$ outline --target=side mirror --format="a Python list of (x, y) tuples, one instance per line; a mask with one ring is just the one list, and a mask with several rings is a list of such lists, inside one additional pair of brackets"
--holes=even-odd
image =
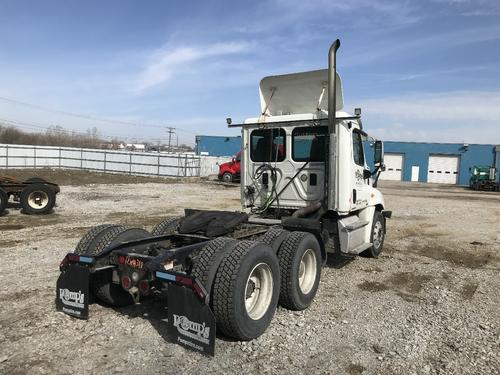
[(384, 163), (384, 149), (383, 142), (378, 140), (376, 140), (374, 146), (374, 165), (377, 166), (382, 166)]
[(370, 170), (364, 169), (363, 172), (363, 179), (367, 180), (367, 179), (371, 178), (372, 174)]
[(236, 158), (234, 156), (232, 159), (232, 163), (235, 163), (236, 162)]

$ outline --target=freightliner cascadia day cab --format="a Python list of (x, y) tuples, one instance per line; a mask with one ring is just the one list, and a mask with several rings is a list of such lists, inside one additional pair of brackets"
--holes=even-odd
[(251, 340), (263, 334), (271, 322), (278, 304), (292, 310), (305, 310), (313, 301), (319, 286), (322, 268), (329, 258), (345, 254), (363, 254), (375, 258), (382, 250), (386, 229), (386, 220), (392, 213), (385, 209), (384, 197), (374, 186), (383, 167), (383, 142), (373, 140), (375, 169), (371, 172), (366, 163), (362, 141), (368, 138), (363, 129), (359, 110), (353, 115), (344, 112), (341, 80), (336, 71), (336, 53), (341, 41), (336, 40), (329, 50), (329, 68), (324, 70), (263, 78), (260, 84), (261, 114), (238, 125), (227, 119), (229, 127), (241, 127), (243, 136), (241, 168), (241, 212), (186, 209), (183, 217), (168, 217), (150, 231), (111, 224), (104, 224), (91, 229), (61, 262), (56, 294), (57, 310), (79, 318), (88, 319), (90, 297), (110, 306), (124, 306), (139, 303), (147, 297), (165, 296), (163, 308), (169, 340), (189, 349), (214, 356), (216, 331), (238, 340)]

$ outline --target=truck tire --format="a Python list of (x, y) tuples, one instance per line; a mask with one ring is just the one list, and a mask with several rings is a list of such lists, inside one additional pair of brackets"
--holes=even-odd
[(29, 214), (46, 214), (50, 213), (55, 205), (56, 195), (53, 189), (48, 185), (39, 183), (35, 183), (26, 186), (21, 192), (20, 199), (20, 203), (24, 213)]
[(1, 188), (0, 189), (0, 215), (3, 213), (7, 206), (8, 200), (8, 196), (6, 192)]
[(370, 242), (373, 244), (370, 248), (362, 252), (360, 255), (367, 257), (376, 258), (382, 252), (385, 236), (385, 219), (380, 211), (375, 211), (374, 216), (372, 227), (371, 237)]
[(274, 315), (278, 303), (280, 282), (279, 264), (275, 254), (269, 246), (261, 242), (247, 241), (240, 241), (232, 250), (226, 253), (217, 271), (212, 294), (212, 308), (216, 318), (217, 326), (224, 335), (240, 340), (250, 340), (260, 336), (268, 327)]
[(182, 217), (169, 217), (154, 226), (151, 232), (152, 236), (169, 235), (175, 233), (179, 225), (181, 218)]
[(272, 247), (275, 252), (277, 252), (280, 246), (287, 237), (290, 232), (286, 230), (279, 226), (272, 226), (259, 240), (263, 242)]
[(231, 173), (227, 172), (225, 172), (222, 176), (222, 181), (228, 183), (232, 183), (233, 181), (233, 175)]
[(82, 255), (93, 255), (92, 252), (101, 234), (108, 229), (113, 227), (117, 227), (125, 229), (125, 227), (121, 225), (107, 224), (96, 226), (92, 228), (81, 238), (76, 247), (74, 253)]
[(107, 229), (100, 237), (96, 243), (92, 251), (94, 256), (99, 256), (106, 250), (113, 246), (126, 242), (150, 237), (152, 235), (145, 230), (141, 228), (128, 228), (121, 226), (117, 226)]
[(226, 252), (239, 241), (235, 239), (226, 237), (219, 237), (211, 241), (198, 251), (195, 252), (192, 256), (193, 267), (192, 267), (191, 276), (195, 277), (203, 286), (209, 295), (210, 295), (217, 270)]
[(22, 182), (25, 184), (29, 184), (38, 183), (46, 184), (48, 182), (44, 179), (39, 177), (32, 177)]
[(279, 249), (278, 256), (281, 278), (281, 285), (279, 302), (284, 307), (293, 310), (303, 310), (310, 306), (317, 292), (321, 274), (321, 248), (316, 237), (313, 234), (305, 232), (295, 231), (290, 233)]

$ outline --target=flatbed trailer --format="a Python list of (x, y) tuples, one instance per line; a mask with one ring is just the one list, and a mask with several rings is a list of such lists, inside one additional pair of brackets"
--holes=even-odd
[(19, 203), (24, 213), (29, 214), (46, 214), (51, 213), (56, 203), (56, 195), (61, 191), (57, 184), (49, 182), (39, 177), (33, 177), (23, 181), (18, 180), (14, 178), (6, 176), (0, 176), (0, 214), (5, 210), (10, 198)]

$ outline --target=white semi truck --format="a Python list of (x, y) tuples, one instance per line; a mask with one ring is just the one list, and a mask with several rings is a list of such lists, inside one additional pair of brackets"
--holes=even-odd
[(166, 294), (167, 329), (170, 340), (187, 348), (213, 356), (216, 330), (237, 340), (251, 340), (261, 335), (268, 327), (278, 304), (293, 310), (304, 310), (311, 304), (318, 289), (322, 268), (328, 258), (344, 253), (377, 257), (382, 250), (386, 228), (385, 222), (392, 212), (386, 210), (383, 196), (374, 186), (383, 167), (383, 143), (373, 140), (375, 169), (371, 172), (367, 165), (363, 145), (368, 136), (363, 130), (359, 109), (353, 116), (343, 112), (342, 84), (336, 70), (336, 53), (341, 41), (336, 40), (329, 50), (329, 70), (266, 77), (260, 83), (261, 115), (236, 125), (228, 118), (229, 127), (242, 127), (243, 139), (241, 192), (242, 212), (185, 209), (184, 217), (166, 218), (149, 233), (143, 229), (106, 224), (91, 229), (61, 263), (56, 296), (57, 309), (75, 317), (87, 318), (91, 297), (113, 306), (123, 306), (137, 303), (150, 296)]

